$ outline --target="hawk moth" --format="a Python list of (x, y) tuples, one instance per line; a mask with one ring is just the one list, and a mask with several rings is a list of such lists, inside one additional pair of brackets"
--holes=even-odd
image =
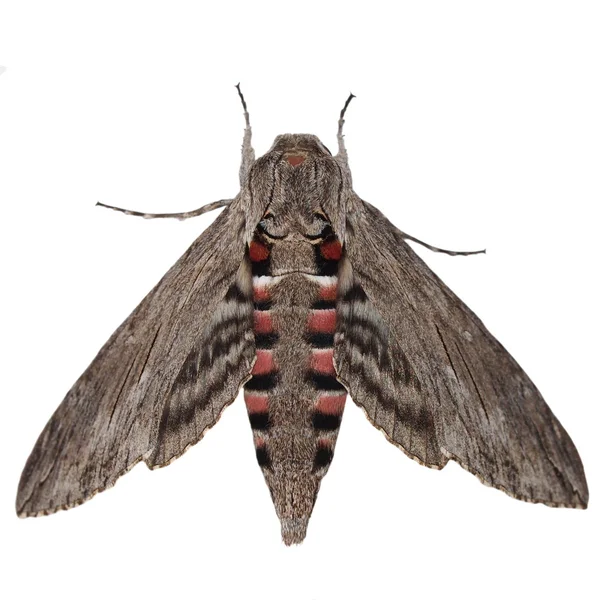
[(218, 201), (186, 214), (145, 214), (109, 206), (124, 213), (153, 218), (190, 218), (217, 208), (225, 208), (110, 338), (66, 396), (39, 437), (22, 474), (15, 508), (20, 517), (44, 515), (77, 506), (108, 487), (141, 460), (152, 468), (166, 466), (199, 441), (243, 387), (257, 457), (281, 523), (283, 541), (288, 545), (303, 541), (321, 481), (331, 462), (348, 392), (387, 439), (424, 466), (441, 470), (450, 458), (488, 484), (522, 500), (556, 506), (586, 508), (588, 493), (583, 467), (574, 444), (523, 370), (469, 309), (445, 285), (410, 248), (407, 239), (448, 254), (471, 254), (434, 248), (397, 229), (384, 215), (354, 193), (343, 134), (344, 116), (352, 95), (346, 101), (338, 122), (338, 151), (335, 156), (313, 135), (287, 134), (278, 136), (268, 153), (255, 160), (248, 109), (238, 84), (245, 120), (239, 192), (234, 199)]

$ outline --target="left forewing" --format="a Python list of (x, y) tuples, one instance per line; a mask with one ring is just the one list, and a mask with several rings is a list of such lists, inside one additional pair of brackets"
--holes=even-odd
[(200, 236), (117, 330), (68, 393), (42, 432), (27, 462), (21, 478), (17, 500), (17, 511), (20, 516), (46, 514), (78, 505), (110, 486), (141, 459), (154, 468), (168, 464), (201, 438), (205, 431), (216, 422), (224, 408), (234, 400), (241, 384), (248, 378), (254, 357), (250, 266), (245, 253), (245, 222), (243, 212), (234, 204), (226, 209), (208, 229)]
[(520, 499), (555, 506), (583, 507), (587, 506), (588, 492), (582, 464), (574, 444), (524, 371), (470, 310), (464, 305), (406, 244), (401, 233), (374, 207), (356, 198), (357, 209), (349, 214), (347, 221), (346, 258), (340, 274), (339, 317), (335, 348), (335, 362), (338, 373), (356, 403), (364, 408), (370, 420), (411, 457), (430, 467), (441, 468), (452, 459), (487, 483)]

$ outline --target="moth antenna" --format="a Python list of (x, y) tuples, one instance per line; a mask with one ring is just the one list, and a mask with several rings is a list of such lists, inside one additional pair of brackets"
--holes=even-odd
[(240, 168), (240, 184), (243, 186), (251, 167), (255, 160), (255, 153), (251, 142), (252, 134), (249, 115), (246, 102), (240, 87), (240, 82), (235, 86), (239, 96), (243, 107), (246, 127), (244, 133), (242, 149), (242, 162)]
[(197, 209), (191, 211), (179, 213), (145, 213), (117, 207), (105, 204), (97, 201), (96, 206), (100, 206), (126, 214), (126, 215), (142, 217), (146, 219), (167, 218), (172, 218), (180, 220), (196, 217), (216, 209), (229, 205), (233, 201), (230, 199), (223, 199), (205, 205)]
[(344, 117), (347, 109), (352, 99), (356, 97), (354, 94), (350, 93), (340, 113), (340, 117), (338, 123), (338, 131), (337, 135), (338, 143), (338, 156), (343, 158), (347, 160), (347, 152), (345, 146), (343, 134), (343, 127), (345, 122)]
[(414, 237), (408, 234), (401, 232), (404, 239), (410, 240), (423, 246), (432, 251), (447, 254), (453, 256), (464, 256), (480, 254), (486, 254), (486, 249), (475, 251), (455, 251), (443, 249), (433, 246)]

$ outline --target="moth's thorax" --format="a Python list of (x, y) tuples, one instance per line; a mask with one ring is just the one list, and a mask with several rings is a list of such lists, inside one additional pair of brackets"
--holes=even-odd
[(271, 218), (275, 236), (279, 238), (292, 232), (314, 234), (318, 224), (315, 220), (315, 215), (325, 216), (328, 221), (335, 226), (336, 231), (343, 233), (343, 227), (339, 226), (344, 222), (346, 199), (351, 190), (348, 171), (327, 149), (315, 136), (304, 134), (288, 134), (277, 137), (270, 151), (255, 161), (250, 172), (245, 190), (252, 206), (260, 207), (259, 212)]

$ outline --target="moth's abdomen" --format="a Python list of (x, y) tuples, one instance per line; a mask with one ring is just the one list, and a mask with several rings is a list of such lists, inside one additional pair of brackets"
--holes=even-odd
[(320, 242), (269, 242), (258, 232), (249, 248), (253, 271), (254, 325), (256, 356), (251, 379), (246, 383), (244, 393), (253, 433), (257, 458), (271, 491), (286, 543), (296, 543), (303, 539), (320, 481), (326, 472), (332, 459), (346, 398), (346, 390), (337, 379), (333, 361), (333, 344), (336, 325), (337, 270), (342, 248), (333, 234)]
[(312, 411), (312, 425), (317, 443), (316, 453), (314, 459), (313, 469), (317, 472), (328, 467), (332, 459), (335, 443), (340, 425), (346, 398), (346, 390), (336, 377), (333, 360), (333, 347), (336, 324), (335, 299), (337, 295), (337, 270), (335, 275), (324, 276), (320, 275), (311, 277), (318, 285), (318, 299), (313, 303), (308, 317), (306, 338), (311, 348), (310, 364), (307, 377), (317, 395)]

